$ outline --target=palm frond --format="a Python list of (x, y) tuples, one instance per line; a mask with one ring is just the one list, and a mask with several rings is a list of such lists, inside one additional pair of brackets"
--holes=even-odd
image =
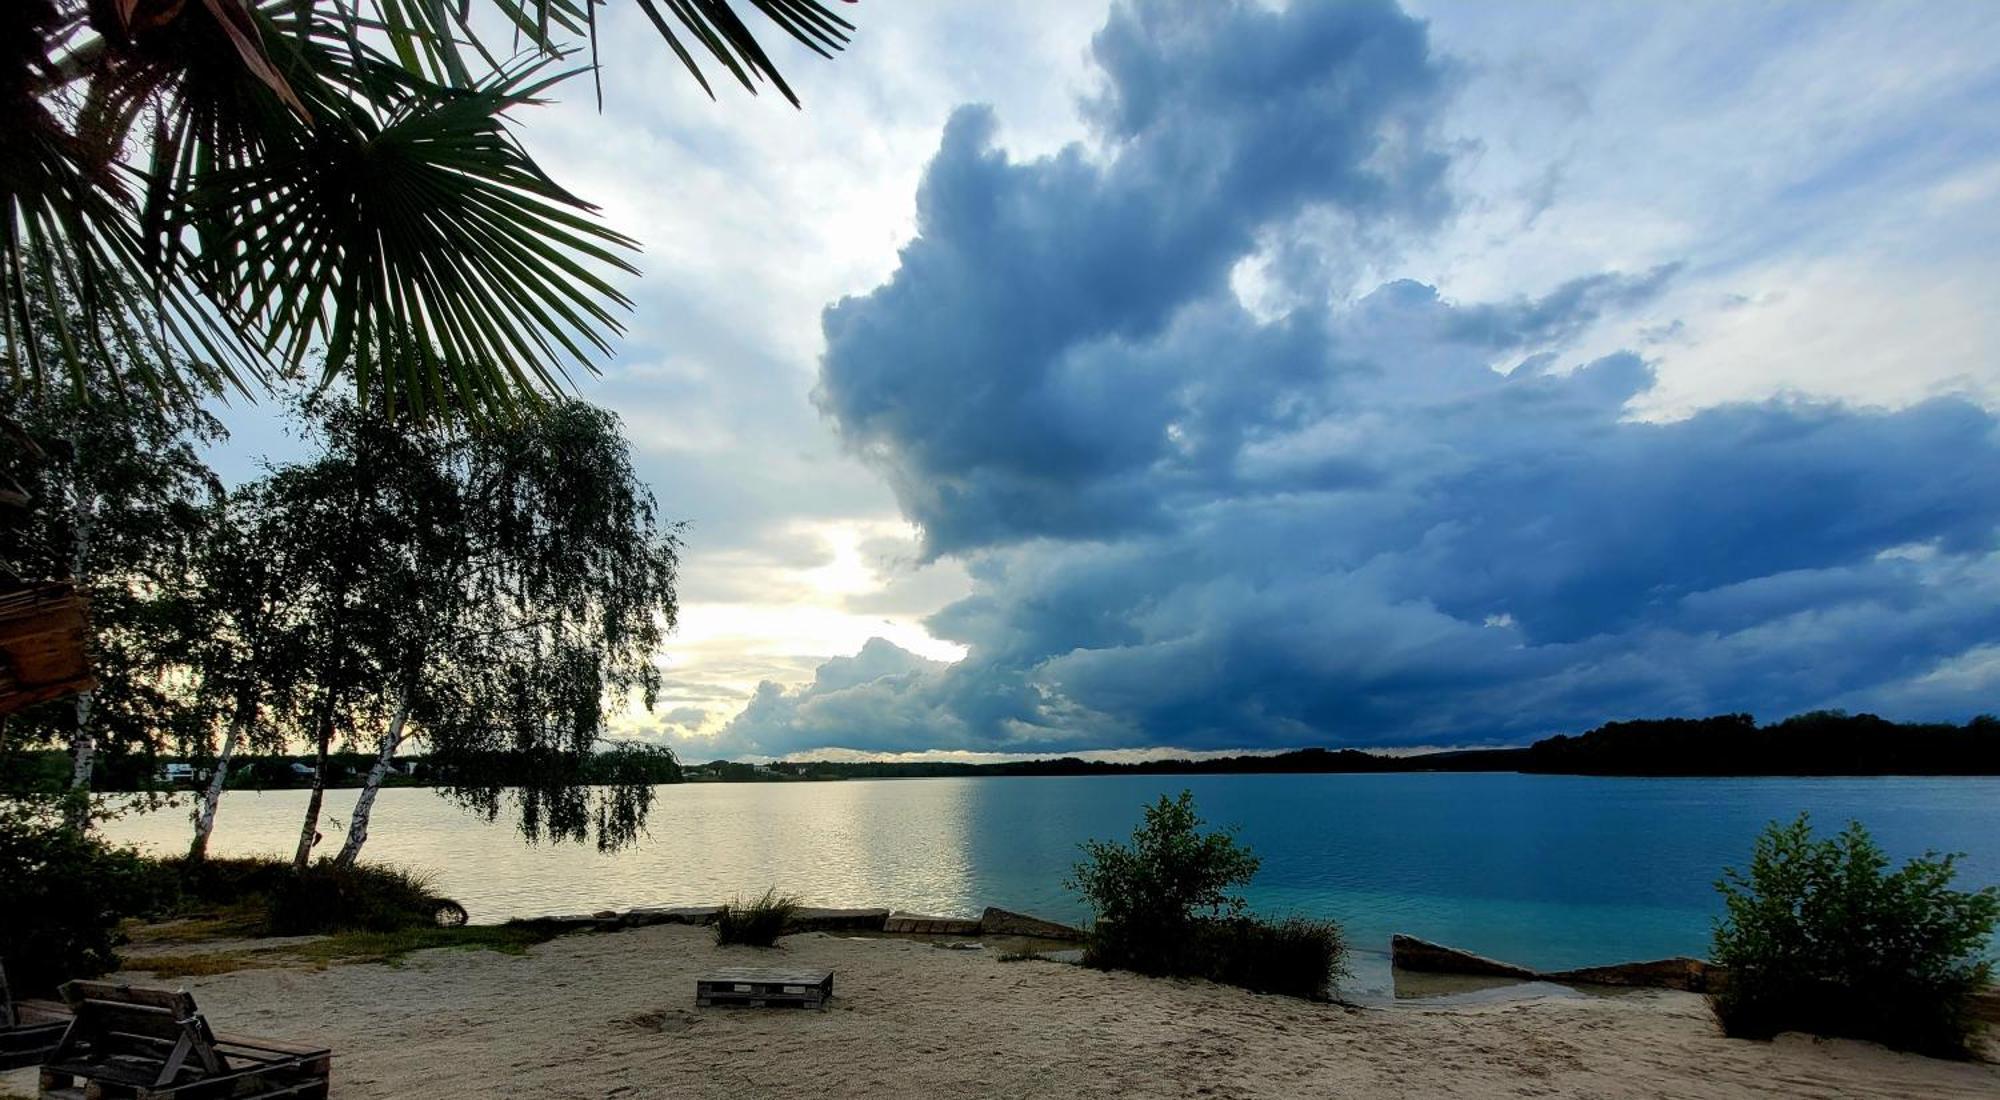
[(553, 59), (530, 56), (470, 90), (450, 90), (406, 77), (393, 110), (381, 120), (359, 107), (314, 127), (305, 140), (245, 165), (203, 176), (188, 197), (193, 220), (204, 240), (201, 274), (205, 285), (245, 327), (266, 333), (266, 350), (289, 355), (309, 339), (322, 345), (329, 371), (350, 371), (365, 400), (387, 411), (424, 414), (445, 405), (477, 415), (507, 413), (518, 395), (561, 391), (567, 361), (590, 367), (622, 327), (616, 311), (630, 302), (605, 276), (634, 270), (623, 256), (635, 243), (593, 219), (594, 208), (551, 181), (518, 146), (500, 119), (503, 112), (534, 101), (553, 81), (543, 73)]
[[(428, 0), (5, 0), (0, 9), (0, 261), (0, 326), (5, 372), (42, 382), (59, 364), (80, 381), (85, 360), (124, 362), (150, 386), (251, 393), (274, 374), (293, 375), (317, 355), (328, 379), (347, 376), (369, 403), (392, 412), (498, 414), (564, 388), (569, 372), (607, 356), (629, 301), (610, 280), (630, 272), (635, 242), (598, 222), (595, 208), (549, 179), (512, 137), (503, 113), (533, 103), (562, 78), (596, 68), (597, 0)], [(705, 59), (754, 92), (767, 81), (795, 106), (800, 101), (730, 0), (634, 0), (683, 66), (712, 98)], [(825, 57), (845, 47), (853, 27), (821, 0), (744, 0), (785, 34)], [(496, 51), (481, 38), (497, 24), (513, 33), (520, 50)], [(587, 35), (592, 63), (553, 76)]]

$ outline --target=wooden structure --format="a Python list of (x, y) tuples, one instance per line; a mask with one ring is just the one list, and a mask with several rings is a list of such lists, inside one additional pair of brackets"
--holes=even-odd
[(59, 1003), (35, 1000), (15, 1000), (7, 981), (4, 964), (0, 964), (0, 1070), (40, 1064), (56, 1047), (70, 1020), (70, 1013)]
[(210, 1028), (188, 992), (72, 980), (61, 988), (75, 1018), (41, 1070), (40, 1095), (45, 1100), (322, 1100), (328, 1095), (331, 1051), (259, 1039), (218, 1037)]
[(87, 599), (66, 582), (39, 582), (0, 592), (0, 716), (49, 700), (94, 689), (98, 683), (90, 671), (87, 655)]
[(829, 970), (802, 970), (767, 968), (727, 968), (698, 979), (696, 985), (696, 1004), (701, 1007), (722, 1006), (823, 1008), (832, 995), (834, 974)]

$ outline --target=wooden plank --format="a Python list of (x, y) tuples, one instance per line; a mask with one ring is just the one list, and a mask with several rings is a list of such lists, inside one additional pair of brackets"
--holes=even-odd
[(734, 967), (714, 969), (698, 980), (724, 982), (759, 982), (789, 984), (825, 984), (831, 981), (834, 972), (824, 969), (798, 969), (755, 967)]
[(724, 968), (696, 980), (696, 1002), (699, 1007), (728, 1006), (759, 1007), (823, 1007), (833, 994), (833, 971), (827, 970), (764, 968)]
[(271, 1053), (297, 1057), (322, 1057), (331, 1053), (328, 1047), (297, 1043), (261, 1037), (242, 1036), (229, 1033), (218, 1033), (215, 1037), (216, 1044), (220, 1046), (245, 1048), (249, 1051)]
[(192, 1016), (197, 1012), (192, 996), (185, 991), (84, 980), (73, 980), (60, 987), (63, 999), (74, 1008), (79, 1001), (87, 999), (106, 1001), (116, 1004), (139, 1005), (173, 1012), (183, 1019)]
[[(182, 991), (79, 981), (65, 984), (62, 994), (76, 1009), (76, 1017), (44, 1071), (44, 1095), (125, 1100), (253, 1100), (326, 1097), (332, 1053), (325, 1048), (252, 1037), (217, 1038), (195, 1007), (192, 995)], [(81, 1079), (77, 1091), (64, 1092)]]
[(13, 592), (0, 593), (0, 715), (79, 691), (89, 690), (97, 684), (87, 662), (87, 600), (66, 582), (41, 582)]

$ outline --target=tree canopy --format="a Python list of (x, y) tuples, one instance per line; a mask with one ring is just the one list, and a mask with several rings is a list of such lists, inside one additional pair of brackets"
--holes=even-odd
[[(509, 120), (567, 77), (595, 69), (597, 3), (580, 0), (14, 0), (0, 7), (0, 311), (8, 375), (41, 384), (60, 367), (80, 384), (90, 365), (122, 358), (148, 391), (255, 391), (275, 377), (299, 376), (317, 355), (322, 383), (345, 378), (364, 405), (391, 413), (500, 415), (560, 391), (569, 371), (609, 354), (628, 301), (612, 279), (630, 271), (635, 242), (597, 220), (595, 207), (558, 184), (518, 143)], [(712, 96), (703, 56), (753, 92), (766, 82), (796, 106), (799, 100), (745, 21), (726, 0), (633, 0), (686, 71)], [(745, 0), (782, 33), (825, 56), (844, 47), (851, 26), (819, 0)], [(37, 307), (38, 290), (79, 303), (80, 317)], [(587, 46), (589, 65), (568, 60)]]

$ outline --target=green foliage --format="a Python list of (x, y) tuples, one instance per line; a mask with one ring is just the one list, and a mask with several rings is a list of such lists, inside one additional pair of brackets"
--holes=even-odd
[(796, 897), (778, 895), (774, 890), (767, 890), (761, 898), (748, 905), (737, 902), (724, 906), (715, 924), (716, 943), (722, 946), (739, 944), (760, 947), (772, 947), (799, 908), (799, 901)]
[(434, 878), (430, 875), (388, 865), (358, 863), (342, 867), (322, 859), (301, 872), (292, 872), (277, 879), (269, 895), (269, 929), (272, 934), (285, 935), (340, 931), (393, 932), (406, 929), (432, 927), (441, 899), (433, 890)]
[(1189, 790), (1175, 798), (1163, 797), (1148, 809), (1130, 844), (1092, 840), (1083, 846), (1088, 859), (1076, 866), (1067, 885), (1080, 894), (1096, 915), (1082, 959), (1087, 966), (1133, 970), (1144, 974), (1201, 977), (1258, 991), (1322, 998), (1342, 968), (1346, 948), (1339, 927), (1331, 922), (1291, 919), (1273, 923), (1245, 915), (1243, 898), (1232, 892), (1255, 876), (1259, 859), (1226, 831), (1204, 831)]
[(1130, 846), (1113, 841), (1087, 841), (1082, 847), (1088, 859), (1076, 865), (1066, 885), (1081, 895), (1100, 922), (1114, 923), (1135, 936), (1174, 935), (1198, 915), (1240, 915), (1245, 902), (1230, 891), (1248, 882), (1258, 870), (1260, 860), (1226, 831), (1202, 832), (1191, 791), (1184, 791), (1176, 798), (1163, 797), (1145, 811), (1144, 823), (1134, 832)]
[(161, 862), (178, 884), (180, 915), (220, 912), (249, 920), (251, 934), (282, 935), (345, 932), (397, 932), (434, 928), (439, 907), (447, 903), (434, 889), (434, 875), (393, 865), (362, 863), (342, 867), (322, 858), (300, 873), (288, 861), (274, 858), (209, 858)]
[(1293, 917), (1278, 921), (1266, 921), (1247, 916), (1197, 921), (1177, 973), (1199, 976), (1258, 992), (1282, 994), (1316, 1000), (1328, 998), (1333, 981), (1345, 971), (1346, 943), (1337, 922)]
[(207, 857), (170, 862), (181, 883), (183, 911), (191, 907), (210, 909), (250, 905), (262, 909), (268, 906), (268, 899), (280, 890), (294, 873), (288, 862), (266, 857)]
[(1888, 859), (1857, 821), (1831, 839), (1815, 839), (1805, 814), (1787, 826), (1774, 823), (1758, 838), (1747, 875), (1730, 868), (1717, 885), (1728, 911), (1714, 932), (1714, 961), (1728, 969), (1727, 983), (1710, 1001), (1726, 1033), (1738, 1037), (1767, 1038), (1784, 1029), (1871, 1039), (1899, 1048), (1962, 1057), (1978, 1023), (1968, 1012), (1968, 997), (1992, 978), (1992, 962), (1984, 956), (2000, 915), (2000, 889), (1954, 891), (1955, 857), (1928, 853), (1891, 873)]
[[(180, 396), (301, 376), (313, 351), (324, 352), (324, 381), (345, 380), (366, 404), (392, 413), (506, 415), (561, 390), (566, 363), (586, 366), (608, 350), (627, 299), (608, 278), (627, 271), (635, 242), (598, 222), (595, 207), (556, 184), (514, 137), (513, 122), (565, 77), (596, 66), (563, 67), (581, 46), (595, 52), (597, 4), (573, 0), (490, 0), (482, 5), (390, 0), (128, 0), (11, 0), (0, 7), (0, 96), (9, 117), (0, 139), (0, 312), (0, 371), (45, 385), (60, 365), (75, 377), (114, 348), (127, 348), (133, 376), (150, 391)], [(712, 96), (695, 56), (708, 55), (748, 89), (769, 80), (794, 106), (799, 101), (730, 3), (644, 3), (640, 6), (676, 58)], [(820, 0), (749, 0), (776, 28), (824, 57), (843, 47), (851, 27)], [(37, 307), (36, 282), (77, 303), (77, 310)], [(108, 334), (76, 317), (112, 319)], [(159, 310), (150, 325), (138, 317), (147, 302)]]
[(173, 874), (129, 849), (117, 848), (41, 813), (0, 801), (0, 883), (4, 883), (5, 901), (0, 906), (0, 957), (5, 959), (10, 981), (22, 991), (47, 992), (64, 980), (95, 976), (117, 968), (118, 925), (123, 918), (163, 912), (172, 906), (178, 892)]
[[(0, 584), (8, 576), (69, 580), (90, 600), (91, 664), (100, 686), (92, 694), (48, 702), (9, 717), (4, 738), (11, 749), (53, 745), (80, 747), (86, 786), (94, 755), (137, 762), (138, 770), (151, 772), (150, 758), (164, 747), (195, 735), (202, 716), (170, 674), (193, 632), (175, 595), (186, 581), (191, 553), (211, 528), (220, 487), (201, 452), (225, 436), (220, 424), (192, 400), (160, 399), (120, 370), (105, 366), (88, 375), (86, 392), (60, 387), (35, 389), (0, 379), (0, 418), (17, 423), (44, 455), (40, 460), (13, 446), (0, 446), (0, 482), (11, 478), (29, 495), (26, 509), (0, 508)], [(54, 794), (45, 787), (19, 793)]]

